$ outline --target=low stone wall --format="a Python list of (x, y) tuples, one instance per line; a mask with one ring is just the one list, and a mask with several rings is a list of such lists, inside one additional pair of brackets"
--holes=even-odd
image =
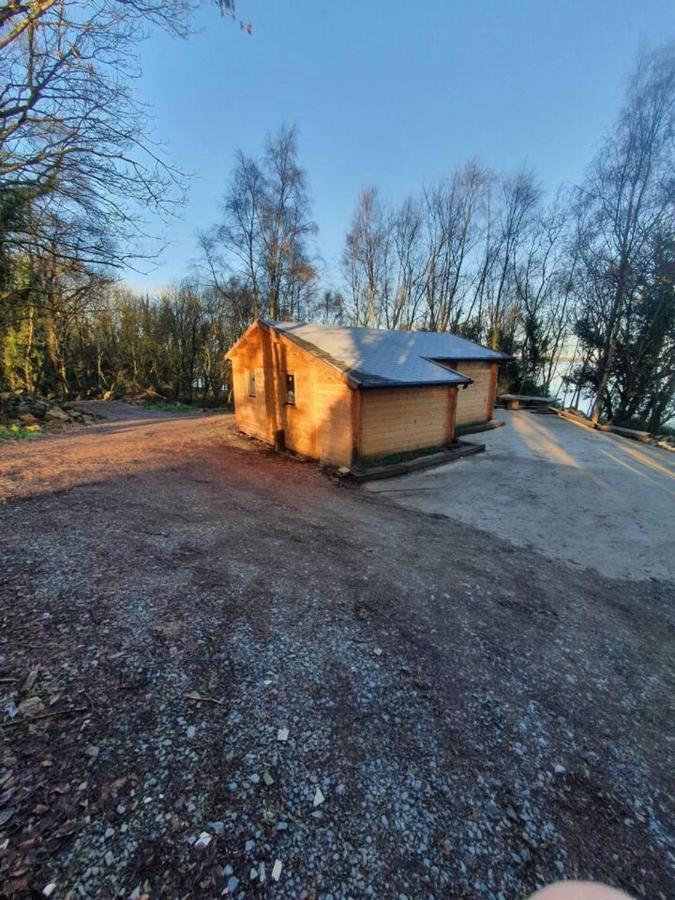
[(25, 392), (1, 392), (0, 397), (0, 422), (25, 427), (52, 424), (90, 424), (95, 417), (66, 402), (60, 402)]

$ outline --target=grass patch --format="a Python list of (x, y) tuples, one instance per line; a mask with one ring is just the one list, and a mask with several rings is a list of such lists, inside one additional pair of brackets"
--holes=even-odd
[(37, 425), (28, 426), (10, 425), (8, 426), (0, 424), (0, 440), (33, 440), (41, 437), (41, 428)]
[(170, 413), (185, 414), (189, 414), (201, 411), (192, 405), (176, 401), (168, 401), (158, 400), (156, 401), (147, 401), (143, 402), (142, 406), (148, 409), (161, 411)]
[(142, 406), (150, 410), (156, 410), (170, 413), (188, 415), (202, 413), (206, 411), (211, 412), (228, 412), (230, 408), (226, 406), (205, 406), (201, 404), (191, 404), (177, 401), (153, 400), (147, 400), (142, 403)]
[(408, 451), (373, 457), (363, 460), (359, 460), (358, 464), (360, 468), (371, 468), (381, 466), (392, 465), (409, 461), (418, 458), (427, 456), (446, 451), (448, 449), (445, 444)]

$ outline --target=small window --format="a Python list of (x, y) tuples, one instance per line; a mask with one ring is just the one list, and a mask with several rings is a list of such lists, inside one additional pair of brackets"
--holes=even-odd
[(249, 371), (248, 376), (248, 394), (251, 398), (256, 396), (256, 379), (254, 371)]
[(290, 405), (295, 405), (295, 391), (294, 374), (286, 374), (286, 403)]

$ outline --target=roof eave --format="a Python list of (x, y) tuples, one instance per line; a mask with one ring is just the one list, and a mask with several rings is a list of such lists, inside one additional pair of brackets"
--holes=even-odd
[(446, 361), (448, 365), (458, 363), (458, 364), (470, 362), (500, 363), (509, 361), (513, 361), (514, 357), (501, 351), (490, 351), (490, 356), (480, 356), (476, 355), (472, 356), (432, 357), (424, 357), (437, 364), (442, 364)]
[(266, 326), (270, 324), (264, 319), (260, 318), (253, 321), (246, 329), (240, 337), (225, 354), (225, 359), (230, 360), (235, 356), (241, 343), (245, 341), (251, 332), (262, 324)]
[(433, 387), (463, 387), (473, 383), (473, 379), (464, 376), (459, 378), (451, 380), (415, 381), (391, 381), (383, 380), (379, 382), (359, 381), (352, 379), (355, 387), (362, 389), (396, 388)]

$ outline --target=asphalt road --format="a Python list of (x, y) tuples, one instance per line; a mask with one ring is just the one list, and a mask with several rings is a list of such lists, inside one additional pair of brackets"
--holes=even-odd
[(497, 417), (506, 421), (505, 427), (469, 438), (486, 443), (487, 452), (441, 467), (389, 480), (368, 483), (366, 489), (401, 505), (427, 513), (442, 514), (511, 541), (518, 546), (534, 548), (546, 557), (567, 561), (613, 578), (675, 580), (675, 454), (605, 433), (593, 432), (557, 417), (521, 412), (498, 412)]

